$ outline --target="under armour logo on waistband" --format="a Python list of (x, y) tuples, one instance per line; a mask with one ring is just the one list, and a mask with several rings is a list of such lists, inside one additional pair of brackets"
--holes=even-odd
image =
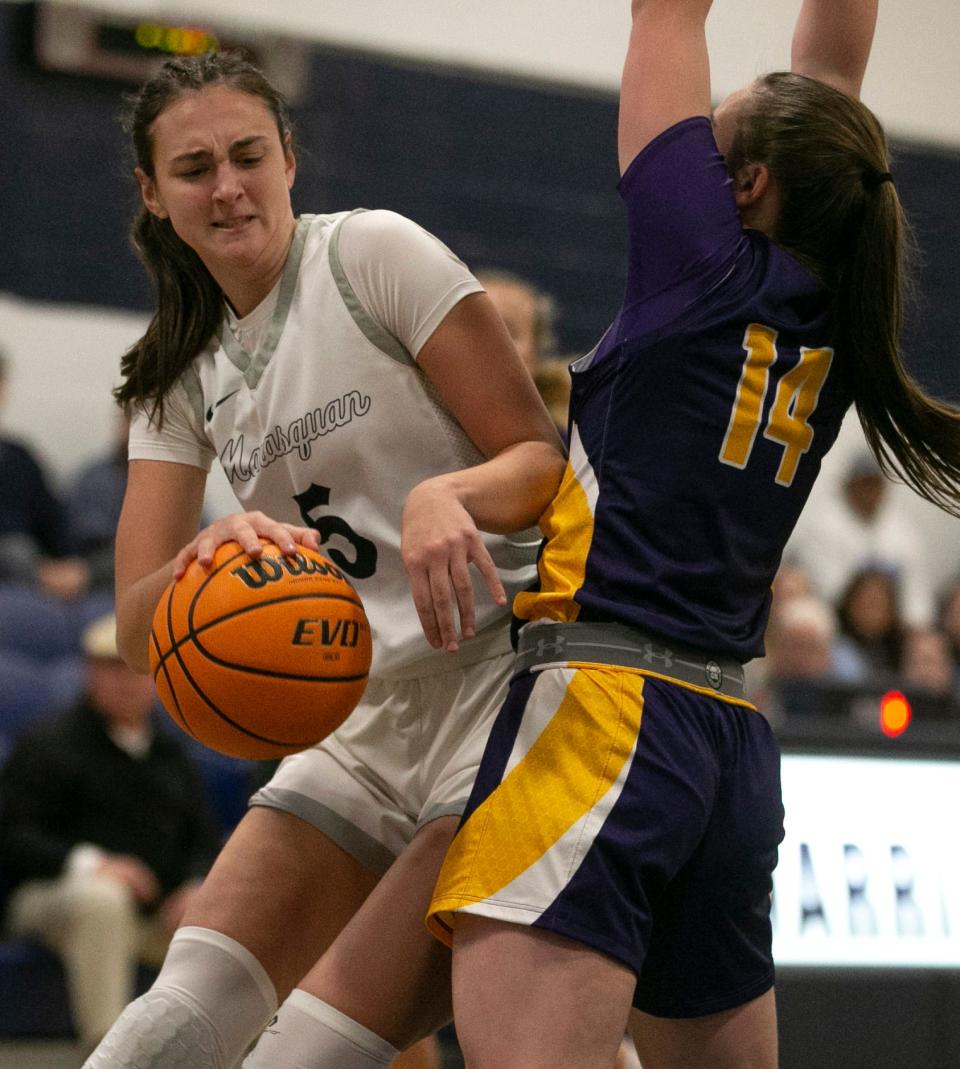
[(658, 645), (648, 641), (643, 644), (641, 648), (644, 659), (649, 663), (660, 662), (665, 668), (669, 668), (673, 666), (673, 655), (670, 649), (664, 646)]
[(555, 656), (559, 659), (560, 655), (564, 653), (567, 643), (566, 639), (562, 636), (557, 636), (549, 639), (545, 638), (538, 638), (535, 649), (537, 658), (542, 658), (548, 654)]

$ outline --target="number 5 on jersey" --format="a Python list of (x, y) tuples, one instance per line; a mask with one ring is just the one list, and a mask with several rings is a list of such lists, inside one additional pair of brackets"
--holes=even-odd
[[(312, 483), (306, 490), (293, 496), (304, 523), (318, 532), (325, 554), (338, 565), (353, 579), (365, 579), (371, 577), (376, 571), (378, 553), (376, 545), (356, 532), (342, 517), (335, 515), (316, 515), (317, 511), (329, 505), (331, 493), (330, 488)], [(352, 559), (339, 549), (326, 544), (335, 536), (340, 536), (353, 550)]]
[[(799, 362), (780, 377), (764, 431), (764, 437), (783, 446), (783, 454), (775, 480), (780, 485), (789, 487), (793, 482), (801, 456), (809, 450), (815, 433), (808, 421), (815, 409), (832, 362), (833, 350), (829, 348), (809, 349), (801, 346)], [(770, 369), (777, 360), (777, 330), (758, 324), (751, 324), (746, 330), (743, 347), (747, 354), (738, 384), (735, 402), (719, 458), (721, 462), (742, 469), (749, 461), (761, 423), (770, 376)]]

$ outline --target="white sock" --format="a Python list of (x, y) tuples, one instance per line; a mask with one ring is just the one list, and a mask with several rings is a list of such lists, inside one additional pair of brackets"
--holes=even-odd
[(299, 989), (295, 989), (281, 1007), (278, 1014), (265, 1030), (255, 1048), (243, 1063), (243, 1069), (380, 1069), (389, 1065), (400, 1052), (379, 1036), (326, 1003)]
[(83, 1069), (208, 1069), (234, 1069), (274, 1012), (278, 1004), (272, 982), (256, 958), (241, 944), (217, 931), (189, 926), (175, 933), (160, 973), (151, 990), (129, 1005), (85, 1064)]

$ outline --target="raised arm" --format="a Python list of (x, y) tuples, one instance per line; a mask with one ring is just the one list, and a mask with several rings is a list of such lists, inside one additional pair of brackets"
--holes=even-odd
[(858, 99), (871, 48), (877, 18), (878, 0), (804, 0), (795, 29), (792, 45), (791, 68), (793, 72), (821, 81)]
[(632, 0), (632, 28), (622, 77), (619, 119), (619, 161), (622, 174), (638, 153), (659, 134), (677, 122), (695, 115), (709, 116), (711, 110), (710, 77), (705, 31), (705, 22), (713, 0)]

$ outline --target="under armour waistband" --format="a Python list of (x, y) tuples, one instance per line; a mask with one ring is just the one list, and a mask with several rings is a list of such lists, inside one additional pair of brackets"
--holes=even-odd
[(743, 665), (730, 658), (711, 655), (692, 647), (666, 640), (626, 625), (615, 623), (551, 623), (526, 624), (519, 633), (515, 675), (573, 662), (611, 665), (647, 671), (732, 698), (745, 700)]

